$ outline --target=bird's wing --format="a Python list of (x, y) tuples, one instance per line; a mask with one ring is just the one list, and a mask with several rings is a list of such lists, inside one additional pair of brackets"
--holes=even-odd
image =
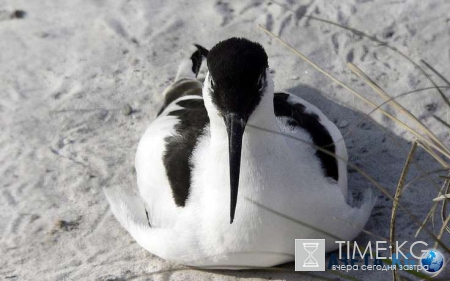
[[(304, 142), (308, 142), (316, 147), (320, 147), (328, 152), (325, 153), (316, 148), (316, 156), (320, 161), (322, 165), (323, 175), (328, 178), (336, 179), (344, 200), (339, 200), (337, 194), (338, 190), (332, 189), (317, 195), (317, 200), (328, 203), (320, 205), (317, 213), (321, 217), (319, 227), (330, 233), (349, 240), (353, 239), (363, 228), (369, 217), (372, 209), (376, 201), (376, 197), (371, 189), (367, 189), (359, 200), (346, 200), (347, 196), (347, 163), (348, 155), (342, 135), (338, 129), (318, 108), (304, 100), (294, 95), (286, 93), (276, 93), (274, 99), (274, 107), (275, 113), (284, 127), (282, 131), (287, 132), (292, 131), (291, 135), (300, 139)], [(335, 248), (334, 242), (327, 246), (327, 251)], [(336, 154), (337, 158), (331, 156)], [(314, 203), (311, 207), (315, 207)]]
[[(140, 196), (140, 200), (143, 204), (143, 209), (128, 209), (131, 211), (142, 212), (142, 214), (134, 214), (134, 217), (145, 217), (148, 225), (154, 228), (169, 228), (174, 225), (189, 193), (190, 177), (190, 156), (195, 145), (195, 140), (201, 133), (208, 120), (202, 97), (202, 84), (197, 78), (201, 64), (209, 51), (204, 48), (195, 44), (196, 49), (191, 56), (180, 63), (174, 83), (163, 92), (164, 103), (156, 118), (149, 126), (140, 141), (136, 152), (135, 165)], [(109, 202), (125, 205), (116, 200)], [(117, 209), (117, 205), (111, 207)]]
[(196, 44), (196, 49), (191, 56), (180, 63), (174, 83), (163, 92), (164, 102), (156, 120), (149, 127), (140, 141), (136, 155), (135, 163), (139, 190), (145, 204), (147, 217), (153, 227), (170, 227), (174, 225), (180, 210), (184, 205), (189, 194), (191, 165), (189, 161), (197, 139), (201, 134), (204, 128), (209, 121), (202, 99), (202, 84), (197, 78), (203, 58), (207, 56), (208, 50)]
[(324, 176), (331, 178), (337, 182), (345, 198), (347, 198), (347, 161), (348, 157), (346, 147), (342, 135), (334, 123), (329, 120), (318, 108), (306, 101), (292, 94), (277, 92), (274, 97), (274, 108), (275, 114), (278, 118), (282, 118), (283, 122), (282, 126), (289, 128), (282, 131), (293, 131), (293, 129), (300, 129), (309, 136), (308, 140), (316, 149), (315, 155), (320, 161)]
[(181, 208), (185, 206), (189, 193), (191, 181), (191, 172), (192, 166), (190, 160), (198, 140), (204, 132), (209, 122), (208, 116), (201, 97), (194, 95), (188, 95), (177, 99), (165, 109), (162, 113), (149, 127), (140, 142), (137, 150), (135, 164), (139, 191), (146, 205), (151, 225), (157, 227), (171, 227), (175, 222)]

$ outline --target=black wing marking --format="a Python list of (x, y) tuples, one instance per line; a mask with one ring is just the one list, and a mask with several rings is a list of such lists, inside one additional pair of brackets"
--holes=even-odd
[(172, 191), (175, 202), (177, 206), (185, 207), (186, 198), (188, 198), (191, 181), (191, 173), (193, 166), (190, 160), (197, 141), (202, 135), (206, 126), (209, 124), (209, 120), (206, 109), (204, 105), (203, 99), (187, 99), (175, 103), (182, 108), (171, 112), (167, 115), (178, 117), (179, 123), (175, 126), (176, 134), (165, 138), (166, 146), (166, 151), (163, 157), (163, 161)]
[[(326, 150), (334, 154), (335, 152), (335, 144), (329, 132), (319, 121), (319, 116), (313, 113), (309, 113), (305, 112), (305, 106), (299, 103), (295, 104), (292, 104), (288, 102), (289, 95), (285, 93), (275, 93), (274, 100), (274, 109), (276, 117), (289, 117), (288, 125), (295, 127), (300, 127), (308, 132), (311, 136), (313, 144)], [(338, 180), (338, 164), (336, 158), (322, 151), (317, 150), (316, 155), (320, 160), (325, 176)]]
[(164, 103), (157, 115), (158, 116), (173, 102), (178, 99), (184, 96), (193, 95), (202, 96), (202, 90), (201, 85), (198, 81), (191, 79), (185, 78), (179, 80), (172, 85), (170, 91), (166, 92)]

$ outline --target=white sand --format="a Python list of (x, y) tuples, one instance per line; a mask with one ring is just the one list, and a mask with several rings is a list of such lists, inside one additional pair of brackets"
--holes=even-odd
[[(305, 18), (304, 14), (316, 16), (360, 29), (388, 42), (418, 62), (423, 58), (450, 80), (450, 1), (379, 1), (361, 0), (347, 1), (307, 0), (285, 2), (295, 13), (265, 1), (255, 1), (245, 4), (234, 1), (128, 1), (122, 0), (48, 1), (1, 0), (0, 5), (0, 172), (0, 278), (8, 280), (235, 280), (239, 278), (285, 280), (309, 279), (305, 274), (269, 271), (200, 271), (188, 270), (151, 274), (158, 271), (181, 267), (155, 257), (140, 247), (116, 221), (109, 210), (101, 188), (118, 185), (131, 188), (136, 187), (133, 169), (134, 154), (139, 139), (159, 108), (163, 89), (172, 82), (179, 62), (188, 55), (189, 44), (198, 43), (210, 48), (219, 40), (234, 36), (242, 36), (263, 43), (269, 56), (277, 89), (288, 89), (314, 103), (340, 125), (345, 134), (371, 109), (300, 60), (257, 27), (261, 23), (279, 35), (320, 65), (377, 103), (382, 101), (345, 67), (345, 61), (350, 59), (392, 95), (432, 85), (421, 72), (400, 56), (387, 48), (335, 26)], [(347, 138), (350, 160), (366, 171), (393, 193), (412, 138), (396, 125), (377, 114), (373, 114), (380, 126), (370, 119), (357, 126)], [(418, 116), (442, 139), (449, 140), (448, 130), (430, 116), (434, 114), (450, 122), (449, 110), (434, 89), (400, 98), (401, 103)], [(400, 202), (422, 221), (425, 217), (437, 192), (428, 178), (408, 187)], [(380, 236), (388, 237), (392, 201), (381, 196), (366, 229)], [(413, 241), (417, 226), (404, 211), (398, 211), (398, 240)], [(420, 149), (415, 160), (427, 172), (440, 166)], [(367, 280), (390, 279), (391, 272), (352, 272), (352, 276)], [(348, 183), (355, 189), (371, 186), (364, 178), (351, 170)], [(18, 9), (27, 12), (23, 19), (11, 19), (9, 14)], [(363, 244), (376, 238), (361, 234), (356, 241)], [(422, 173), (413, 165), (408, 180)], [(125, 115), (123, 109), (128, 103), (134, 109), (131, 115)], [(430, 236), (423, 232), (418, 238), (432, 243)], [(446, 84), (433, 76), (439, 86)], [(292, 263), (284, 269), (293, 270)], [(320, 274), (334, 278), (333, 274)], [(434, 174), (433, 181), (440, 182)], [(450, 91), (442, 90), (449, 97)]]

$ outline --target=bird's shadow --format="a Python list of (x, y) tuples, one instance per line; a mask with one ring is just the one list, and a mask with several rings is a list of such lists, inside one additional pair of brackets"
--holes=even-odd
[[(384, 188), (393, 196), (410, 147), (411, 143), (389, 131), (377, 123), (365, 114), (343, 106), (323, 96), (317, 89), (303, 85), (286, 90), (300, 97), (317, 106), (333, 122), (337, 125), (344, 137), (347, 146), (349, 157), (349, 162), (365, 172), (378, 182)], [(374, 186), (356, 170), (349, 167), (348, 172), (348, 184), (350, 192), (356, 196), (368, 188), (372, 188), (379, 197), (365, 228), (366, 232), (355, 238), (359, 245), (366, 245), (370, 240), (373, 244), (382, 237), (389, 238), (390, 221), (392, 206), (392, 201)], [(204, 270), (215, 274), (245, 278), (282, 278), (286, 280), (299, 280), (299, 274), (322, 278), (324, 273), (303, 273), (294, 271), (294, 263), (290, 262), (272, 269), (220, 270)], [(422, 220), (431, 206), (431, 201), (435, 193), (426, 182), (422, 181), (409, 188), (402, 196), (401, 204)], [(397, 240), (411, 241), (415, 240), (414, 234), (418, 227), (412, 218), (400, 212), (397, 219)], [(418, 151), (413, 160), (427, 171), (439, 168), (438, 164), (424, 151)], [(412, 167), (408, 178), (411, 179), (424, 172), (419, 169)], [(429, 206), (422, 203), (430, 202)], [(419, 195), (422, 200), (417, 200)]]

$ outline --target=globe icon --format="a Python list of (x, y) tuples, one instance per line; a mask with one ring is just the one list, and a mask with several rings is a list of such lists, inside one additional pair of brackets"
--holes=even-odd
[(422, 265), (427, 272), (433, 273), (437, 272), (443, 267), (444, 259), (442, 255), (439, 251), (433, 250), (429, 250), (423, 254), (421, 261)]

